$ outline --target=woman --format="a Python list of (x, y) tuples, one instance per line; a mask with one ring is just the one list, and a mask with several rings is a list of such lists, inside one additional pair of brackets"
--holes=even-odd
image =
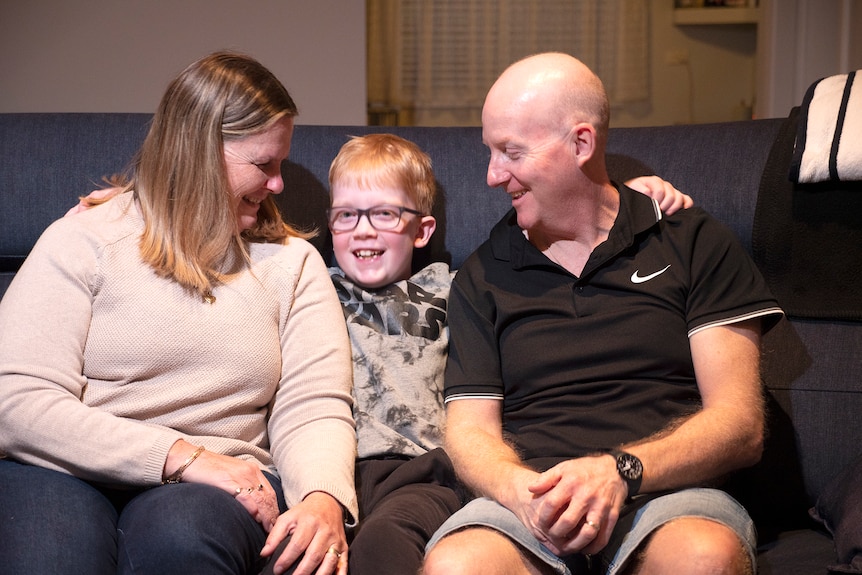
[(350, 404), (351, 362), (345, 324), (324, 263), (314, 248), (281, 220), (271, 195), (282, 192), (280, 165), (288, 156), (296, 108), (285, 88), (260, 63), (239, 54), (215, 53), (191, 65), (168, 86), (123, 193), (97, 207), (56, 222), (46, 230), (0, 303), (0, 482), (0, 573), (255, 573), (280, 539), (292, 535), (275, 571), (295, 563), (295, 574), (346, 572), (344, 521), (357, 517), (353, 472), (355, 440)]

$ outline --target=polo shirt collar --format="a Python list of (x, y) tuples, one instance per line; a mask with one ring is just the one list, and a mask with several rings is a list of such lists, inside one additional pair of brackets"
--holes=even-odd
[[(614, 184), (620, 191), (620, 209), (607, 240), (597, 247), (591, 255), (582, 275), (584, 276), (606, 261), (632, 245), (637, 235), (650, 229), (662, 219), (662, 213), (656, 201), (627, 187)], [(513, 269), (553, 265), (550, 260), (529, 242), (518, 225), (515, 210), (511, 209), (493, 228), (490, 235), (490, 245), (493, 256), (498, 260), (511, 262)]]

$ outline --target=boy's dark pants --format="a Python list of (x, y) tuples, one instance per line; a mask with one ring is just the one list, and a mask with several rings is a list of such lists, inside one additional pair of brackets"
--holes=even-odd
[(441, 448), (411, 459), (403, 458), (364, 459), (356, 463), (356, 487), (359, 500), (360, 514), (359, 525), (353, 533), (349, 549), (349, 575), (401, 575), (417, 573), (422, 564), (425, 545), (435, 531), (448, 517), (463, 505), (463, 493), (456, 479), (452, 463)]

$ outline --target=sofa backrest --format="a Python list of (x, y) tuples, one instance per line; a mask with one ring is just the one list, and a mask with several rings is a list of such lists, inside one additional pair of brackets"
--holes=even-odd
[[(44, 228), (77, 202), (77, 198), (100, 186), (102, 178), (127, 168), (145, 135), (150, 114), (44, 114), (0, 114), (0, 272), (8, 275), (16, 270)], [(322, 231), (315, 244), (328, 256), (328, 243), (323, 212), (328, 204), (328, 165), (348, 136), (389, 130), (416, 142), (431, 156), (441, 193), (435, 210), (439, 231), (424, 257), (449, 263), (456, 268), (484, 239), (489, 229), (508, 208), (508, 197), (487, 187), (485, 180), (488, 152), (482, 143), (480, 127), (461, 128), (309, 126), (296, 127), (290, 161), (284, 164), (285, 192), (276, 198), (287, 220), (302, 227), (316, 227)], [(645, 173), (658, 173), (694, 197), (699, 204), (730, 226), (750, 250), (751, 224), (760, 173), (778, 124), (777, 120), (706, 125), (612, 129), (609, 146), (609, 170), (618, 181)]]
[[(791, 319), (783, 321), (764, 338), (764, 379), (771, 404), (769, 438), (764, 462), (740, 477), (743, 487), (757, 486), (745, 502), (763, 515), (798, 519), (829, 479), (854, 458), (862, 444), (862, 427), (856, 421), (862, 410), (862, 362), (862, 323)], [(0, 295), (41, 232), (82, 196), (98, 186), (102, 177), (125, 169), (142, 141), (150, 118), (148, 114), (0, 114)], [(289, 162), (284, 163), (285, 191), (276, 198), (288, 220), (298, 226), (322, 230), (314, 242), (327, 259), (331, 254), (323, 213), (328, 203), (327, 180), (329, 163), (349, 136), (389, 130), (417, 143), (431, 155), (441, 194), (434, 211), (440, 225), (432, 243), (419, 257), (419, 265), (428, 260), (446, 261), (456, 269), (509, 207), (507, 195), (487, 187), (485, 180), (488, 152), (481, 142), (481, 128), (386, 128), (300, 125), (296, 128)], [(618, 182), (643, 173), (659, 173), (730, 227), (750, 252), (753, 220), (762, 170), (782, 120), (774, 119), (719, 124), (611, 129), (608, 168)]]
[(4, 292), (14, 274), (44, 229), (77, 202), (77, 198), (100, 186), (102, 177), (124, 170), (143, 140), (151, 115), (145, 114), (26, 114), (0, 114), (0, 228), (0, 296)]

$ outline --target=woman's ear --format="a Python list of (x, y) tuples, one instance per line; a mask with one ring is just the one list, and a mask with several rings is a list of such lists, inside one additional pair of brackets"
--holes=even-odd
[(414, 238), (414, 248), (420, 248), (425, 247), (429, 242), (436, 228), (436, 220), (433, 216), (427, 215), (429, 216), (422, 216)]

